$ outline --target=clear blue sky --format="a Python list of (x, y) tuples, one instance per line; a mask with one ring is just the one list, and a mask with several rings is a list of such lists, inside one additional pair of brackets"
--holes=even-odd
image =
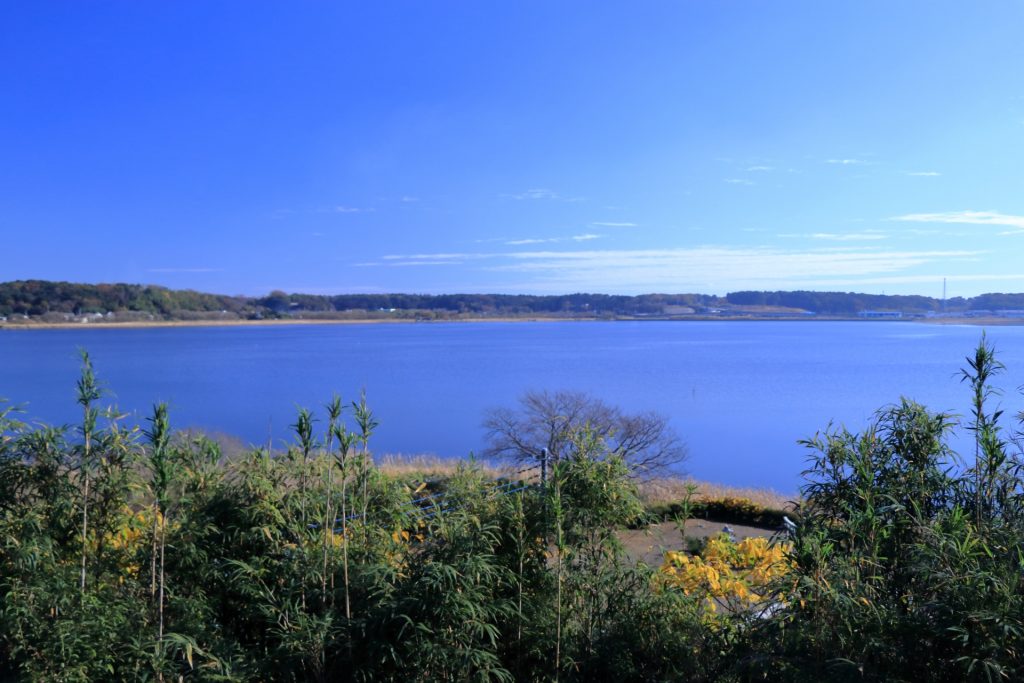
[(274, 288), (307, 292), (726, 292), (741, 289), (809, 289), (941, 295), (944, 276), (951, 296), (1024, 289), (1024, 4), (1018, 2), (854, 1), (492, 2), (221, 2), (210, 0), (91, 2), (8, 2), (0, 28), (0, 228), (5, 244), (0, 278), (152, 283), (232, 294), (263, 294)]

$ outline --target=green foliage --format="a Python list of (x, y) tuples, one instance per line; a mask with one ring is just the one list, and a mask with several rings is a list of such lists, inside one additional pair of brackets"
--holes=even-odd
[[(748, 305), (775, 306), (808, 310), (823, 315), (851, 316), (865, 310), (895, 310), (911, 313), (937, 312), (942, 310), (943, 302), (938, 299), (916, 295), (878, 295), (842, 292), (788, 291), (743, 291), (730, 293), (726, 296), (728, 303), (736, 305)], [(959, 307), (950, 306), (946, 310), (963, 310)]]
[(131, 312), (149, 314), (163, 318), (177, 317), (181, 312), (215, 312), (226, 311), (238, 314), (250, 312), (253, 307), (245, 298), (200, 293), (189, 290), (170, 290), (162, 287), (127, 284), (100, 284), (96, 285), (36, 280), (0, 283), (0, 315), (28, 315), (37, 316), (52, 312), (79, 315), (112, 312)]
[(662, 502), (652, 504), (647, 507), (647, 519), (659, 521), (673, 520), (682, 515), (692, 518), (712, 519), (716, 521), (747, 525), (769, 529), (782, 528), (783, 518), (796, 516), (794, 512), (775, 508), (768, 508), (742, 497), (716, 497), (666, 503)]
[(512, 618), (514, 611), (507, 589), (512, 578), (510, 570), (499, 563), (496, 554), (500, 537), (498, 524), (485, 521), (471, 512), (461, 510), (451, 514), (436, 516), (422, 533), (431, 540), (417, 551), (378, 567), (370, 595), (373, 603), (366, 625), (368, 669), (377, 672), (374, 676), (392, 680), (411, 681), (514, 680), (502, 664), (499, 652), (501, 625)]

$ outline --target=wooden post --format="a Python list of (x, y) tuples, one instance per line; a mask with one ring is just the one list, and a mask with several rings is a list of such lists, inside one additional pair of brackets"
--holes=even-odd
[(541, 477), (541, 485), (543, 491), (546, 488), (547, 474), (547, 467), (549, 452), (547, 448), (542, 448), (540, 459)]

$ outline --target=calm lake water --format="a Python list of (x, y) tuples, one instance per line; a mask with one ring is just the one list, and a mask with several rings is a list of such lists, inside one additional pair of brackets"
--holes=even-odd
[[(371, 444), (377, 453), (431, 453), (461, 457), (484, 448), (481, 418), (487, 408), (511, 405), (529, 389), (580, 389), (631, 411), (656, 410), (668, 416), (692, 453), (685, 468), (696, 477), (730, 484), (769, 486), (786, 493), (797, 490), (807, 451), (796, 443), (832, 421), (860, 430), (876, 409), (908, 395), (934, 409), (967, 414), (969, 397), (956, 375), (981, 335), (981, 328), (893, 322), (524, 322), (135, 329), (0, 330), (0, 395), (25, 406), (28, 417), (54, 423), (74, 423), (79, 417), (74, 398), (79, 348), (87, 348), (112, 403), (142, 420), (157, 400), (169, 401), (173, 425), (233, 434), (250, 443), (288, 440), (296, 406), (320, 407), (337, 391), (349, 402), (364, 387), (381, 425)], [(1023, 407), (1017, 387), (1024, 383), (1024, 327), (998, 327), (987, 331), (1009, 372), (998, 378), (1007, 415)]]

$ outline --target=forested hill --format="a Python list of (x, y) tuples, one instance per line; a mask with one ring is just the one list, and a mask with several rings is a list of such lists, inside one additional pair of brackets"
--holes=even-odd
[(730, 305), (742, 307), (760, 306), (792, 308), (813, 312), (819, 315), (846, 316), (855, 316), (864, 311), (893, 311), (909, 315), (947, 312), (953, 314), (981, 313), (1024, 309), (1024, 293), (988, 293), (970, 298), (956, 297), (945, 300), (916, 295), (877, 295), (857, 293), (803, 291), (741, 291), (727, 294), (726, 299)]
[(905, 315), (950, 314), (975, 315), (1024, 309), (1024, 294), (984, 294), (977, 297), (943, 300), (920, 296), (890, 296), (853, 293), (797, 291), (789, 292), (741, 291), (721, 297), (701, 294), (650, 294), (634, 296), (579, 293), (553, 296), (490, 294), (362, 294), (314, 295), (276, 291), (264, 297), (230, 296), (136, 284), (84, 284), (35, 280), (0, 283), (0, 316), (20, 318), (24, 316), (47, 321), (102, 317), (114, 320), (245, 319), (293, 317), (393, 317), (520, 316), (535, 315), (557, 317), (677, 317), (695, 315), (805, 316), (809, 315), (851, 317), (866, 311), (891, 311)]
[(159, 316), (163, 318), (173, 317), (180, 312), (215, 312), (226, 311), (237, 313), (255, 311), (254, 301), (245, 298), (210, 294), (187, 290), (173, 290), (157, 286), (130, 284), (85, 284), (36, 280), (26, 280), (0, 283), (0, 316), (20, 315), (39, 316), (50, 313), (85, 314), (115, 312), (134, 312)]
[(0, 283), (0, 316), (22, 316), (60, 318), (67, 316), (105, 315), (109, 313), (168, 319), (222, 316), (249, 318), (281, 317), (301, 314), (308, 317), (328, 317), (334, 315), (368, 315), (372, 317), (404, 313), (426, 315), (430, 313), (507, 316), (530, 315), (664, 315), (666, 311), (696, 312), (727, 303), (720, 297), (693, 294), (628, 296), (597, 294), (577, 294), (554, 296), (488, 294), (348, 294), (325, 296), (275, 291), (264, 297), (225, 296), (186, 290), (173, 290), (158, 286), (130, 284), (83, 284), (34, 280)]

